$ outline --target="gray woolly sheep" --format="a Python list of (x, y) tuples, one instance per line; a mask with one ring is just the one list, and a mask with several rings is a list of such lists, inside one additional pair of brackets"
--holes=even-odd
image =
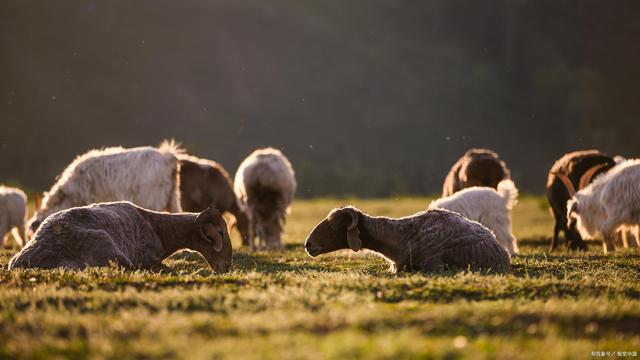
[(444, 181), (442, 197), (446, 197), (452, 195), (456, 192), (468, 187), (479, 186), (491, 187), (495, 189), (500, 181), (511, 178), (509, 170), (504, 162), (498, 158), (498, 154), (493, 151), (486, 149), (470, 149), (453, 165)]
[(179, 155), (180, 165), (180, 195), (182, 210), (190, 212), (200, 212), (214, 204), (217, 209), (222, 212), (228, 212), (235, 216), (237, 227), (243, 239), (243, 243), (248, 243), (249, 237), (249, 219), (246, 213), (241, 208), (233, 188), (230, 177), (224, 168), (216, 162), (187, 155)]
[(88, 266), (108, 266), (111, 262), (131, 270), (136, 268), (157, 270), (163, 269), (162, 260), (182, 249), (190, 249), (201, 253), (212, 268), (219, 272), (227, 272), (232, 260), (232, 250), (226, 224), (219, 211), (210, 208), (200, 213), (180, 213), (176, 214), (156, 212), (144, 209), (129, 202), (113, 202), (73, 208), (56, 213), (48, 217), (36, 232), (32, 241), (10, 260), (8, 269), (33, 268), (50, 269), (55, 268), (82, 269)]
[(12, 231), (14, 237), (20, 246), (26, 245), (27, 239), (25, 230), (27, 197), (22, 190), (15, 188), (0, 186), (0, 247), (3, 245), (6, 234), (10, 231)]
[(253, 241), (256, 236), (259, 238), (261, 247), (273, 249), (282, 248), (281, 234), (285, 219), (296, 190), (296, 183), (294, 171), (288, 159), (278, 150), (270, 148), (256, 150), (240, 164), (235, 177), (235, 191), (243, 207), (247, 211), (251, 224), (250, 228), (249, 245), (255, 248)]
[(391, 263), (393, 271), (431, 272), (440, 270), (444, 267), (463, 269), (505, 271), (510, 267), (509, 255), (498, 243), (490, 230), (478, 223), (466, 219), (458, 214), (445, 210), (437, 209), (424, 211), (411, 216), (395, 219), (383, 217), (372, 217), (353, 207), (348, 206), (332, 210), (327, 217), (315, 227), (307, 238), (305, 244), (306, 252), (313, 257), (326, 253), (349, 248), (356, 252), (362, 249), (367, 249), (379, 253)]
[(179, 162), (177, 156), (181, 151), (173, 142), (164, 142), (159, 148), (145, 147), (126, 149), (119, 147), (90, 151), (76, 158), (64, 171), (48, 193), (46, 193), (42, 204), (29, 222), (30, 231), (35, 232), (42, 221), (51, 214), (69, 208), (88, 205), (94, 203), (116, 201), (130, 201), (144, 208), (159, 211), (180, 212), (179, 173)]
[(517, 202), (518, 190), (512, 180), (503, 180), (498, 185), (497, 190), (487, 187), (473, 187), (464, 189), (448, 197), (442, 198), (432, 202), (428, 208), (440, 208), (455, 212), (470, 220), (478, 222), (494, 232), (497, 241), (502, 246), (512, 255), (518, 253), (517, 240), (512, 232), (512, 225), (510, 211)]

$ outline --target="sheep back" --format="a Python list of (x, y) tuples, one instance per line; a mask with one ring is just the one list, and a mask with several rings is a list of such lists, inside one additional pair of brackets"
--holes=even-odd
[(249, 191), (253, 188), (271, 189), (281, 193), (284, 201), (287, 205), (291, 203), (297, 187), (294, 171), (289, 161), (278, 149), (268, 148), (255, 151), (241, 163), (237, 172), (235, 182), (235, 190), (239, 194), (240, 198), (246, 201)]
[(165, 142), (159, 148), (143, 147), (128, 149), (116, 147), (90, 151), (76, 158), (63, 172), (43, 200), (42, 208), (37, 211), (37, 219), (41, 221), (54, 212), (76, 206), (82, 206), (94, 203), (113, 201), (130, 201), (142, 207), (153, 210), (177, 212), (181, 211), (179, 201), (179, 162), (177, 157), (181, 151), (174, 143)]
[(97, 204), (84, 207), (78, 207), (58, 212), (48, 217), (36, 232), (32, 241), (10, 260), (9, 269), (20, 268), (39, 268), (48, 269), (62, 267), (73, 269), (81, 269), (87, 266), (107, 266), (112, 261), (124, 267), (132, 268), (136, 264), (157, 264), (162, 260), (156, 255), (162, 253), (162, 246), (149, 222), (141, 214), (133, 204), (125, 202)]
[(505, 249), (499, 245), (491, 231), (477, 222), (468, 220), (456, 213), (439, 209), (431, 209), (414, 218), (419, 232), (409, 238), (408, 254), (404, 257), (410, 261), (399, 264), (401, 268), (413, 268), (417, 265), (424, 271), (437, 271), (443, 266), (460, 269), (506, 271), (510, 265), (509, 255)]
[(505, 179), (510, 179), (510, 172), (505, 163), (501, 160), (496, 152), (486, 149), (470, 149), (452, 166), (444, 181), (442, 197), (449, 196), (462, 189), (474, 186), (486, 186), (496, 188), (499, 182)]
[(179, 155), (181, 165), (180, 172), (180, 185), (182, 210), (192, 212), (199, 212), (204, 210), (214, 203), (216, 208), (222, 212), (228, 212), (237, 207), (237, 199), (234, 192), (230, 176), (224, 168), (216, 162), (187, 155)]

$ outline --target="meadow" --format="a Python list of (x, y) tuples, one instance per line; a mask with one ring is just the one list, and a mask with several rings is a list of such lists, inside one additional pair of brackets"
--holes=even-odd
[(278, 252), (251, 252), (239, 247), (238, 233), (233, 233), (235, 253), (233, 271), (222, 275), (213, 274), (199, 255), (187, 252), (177, 253), (165, 262), (175, 273), (130, 272), (117, 268), (89, 269), (81, 272), (61, 271), (6, 271), (6, 264), (17, 249), (7, 244), (0, 254), (0, 358), (141, 359), (304, 359), (493, 358), (504, 359), (593, 358), (592, 351), (613, 352), (609, 358), (624, 358), (624, 352), (640, 352), (640, 252), (627, 249), (603, 256), (601, 242), (591, 242), (587, 252), (573, 253), (561, 250), (549, 255), (547, 251), (552, 221), (543, 198), (524, 196), (514, 210), (514, 228), (522, 254), (513, 258), (511, 272), (504, 274), (449, 272), (434, 274), (391, 274), (385, 261), (372, 254), (345, 251), (313, 258), (305, 255), (302, 244), (309, 231), (335, 206), (351, 203), (372, 214), (402, 216), (424, 209), (430, 201), (426, 197), (376, 200), (344, 199), (296, 200), (286, 225), (285, 250)]

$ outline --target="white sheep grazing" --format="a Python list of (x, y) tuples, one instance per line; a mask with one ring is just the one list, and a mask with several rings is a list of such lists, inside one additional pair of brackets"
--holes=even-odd
[(289, 161), (279, 150), (271, 148), (255, 150), (240, 165), (235, 176), (234, 187), (237, 195), (251, 222), (249, 240), (249, 245), (255, 249), (254, 239), (257, 235), (260, 241), (260, 245), (269, 248), (282, 248), (281, 235), (284, 222), (297, 187), (294, 171)]
[(511, 256), (518, 252), (517, 241), (516, 237), (512, 233), (512, 225), (510, 215), (510, 211), (517, 202), (518, 190), (512, 180), (503, 180), (497, 185), (497, 190), (487, 187), (473, 187), (464, 189), (450, 196), (433, 201), (429, 206), (429, 209), (440, 208), (455, 212), (470, 220), (476, 221), (493, 231), (499, 244), (507, 250)]
[(567, 212), (569, 226), (575, 225), (583, 238), (588, 239), (593, 239), (599, 231), (604, 237), (604, 253), (615, 250), (615, 233), (621, 226), (632, 227), (640, 225), (640, 159), (622, 161), (606, 173), (597, 177), (590, 185), (575, 193), (572, 198), (567, 204)]
[(4, 242), (6, 234), (11, 230), (15, 239), (21, 247), (26, 245), (27, 239), (25, 231), (26, 211), (27, 198), (24, 192), (19, 189), (10, 187), (0, 186), (0, 246), (2, 246)]
[(65, 169), (49, 192), (45, 194), (42, 204), (29, 223), (30, 230), (35, 232), (44, 219), (51, 214), (69, 208), (103, 202), (122, 201), (129, 201), (146, 209), (158, 211), (180, 212), (179, 172), (180, 164), (177, 156), (182, 152), (175, 143), (164, 141), (159, 148), (149, 147), (141, 147), (128, 149), (117, 147), (93, 150), (79, 156)]

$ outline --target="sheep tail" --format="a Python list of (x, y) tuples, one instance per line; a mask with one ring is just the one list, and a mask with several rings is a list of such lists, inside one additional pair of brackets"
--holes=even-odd
[(164, 139), (158, 147), (158, 149), (161, 153), (170, 155), (176, 157), (185, 154), (185, 150), (181, 148), (181, 144), (173, 139)]
[(507, 207), (510, 211), (517, 203), (518, 195), (518, 190), (513, 181), (509, 179), (505, 179), (500, 182), (497, 187), (497, 191), (500, 195), (505, 201)]

